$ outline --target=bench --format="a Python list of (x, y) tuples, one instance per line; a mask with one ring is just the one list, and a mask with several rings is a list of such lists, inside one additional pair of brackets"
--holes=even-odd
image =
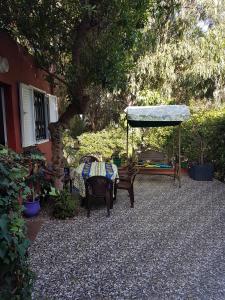
[(138, 162), (136, 166), (138, 168), (139, 174), (165, 175), (174, 176), (174, 180), (178, 175), (178, 168), (177, 164), (173, 163), (169, 163), (168, 158), (163, 152), (149, 149), (146, 150), (138, 153)]

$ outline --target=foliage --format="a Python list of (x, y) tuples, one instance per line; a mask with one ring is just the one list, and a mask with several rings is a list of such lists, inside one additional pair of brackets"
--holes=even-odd
[[(156, 3), (152, 11), (154, 12), (145, 28), (145, 33), (143, 39), (143, 46), (146, 50), (139, 60), (138, 65), (130, 78), (130, 91), (136, 95), (136, 101), (139, 105), (141, 95), (147, 91), (155, 91), (162, 96), (157, 103), (162, 103), (167, 104), (167, 99), (172, 99), (176, 103), (188, 103), (191, 98), (202, 99), (206, 98), (211, 99), (218, 93), (225, 83), (224, 44), (224, 8), (225, 10), (224, 1), (220, 1), (202, 0), (204, 1), (195, 0), (191, 2), (187, 0), (175, 1), (177, 5), (169, 7), (168, 2), (162, 2), (161, 7), (161, 15), (158, 10), (160, 6)], [(165, 18), (166, 14), (162, 12), (164, 10), (168, 10), (169, 17)], [(161, 26), (157, 23), (161, 22)]]
[(39, 196), (43, 197), (47, 194), (48, 194), (51, 189), (53, 185), (53, 175), (47, 176), (45, 175), (46, 169), (48, 171), (47, 167), (42, 165), (42, 164), (35, 162), (34, 162), (30, 168), (30, 170), (29, 175), (25, 178), (25, 182), (27, 186), (29, 186), (31, 192), (28, 196), (28, 200), (31, 201), (35, 201), (36, 197)]
[(182, 147), (182, 151), (190, 160), (200, 162), (198, 163), (207, 162), (213, 162), (217, 173), (216, 174), (219, 179), (224, 180), (225, 176), (225, 157), (224, 153), (225, 141), (225, 108), (211, 110), (200, 114), (194, 114), (191, 120), (185, 123), (183, 130)]
[(70, 164), (77, 165), (79, 161), (80, 157), (81, 157), (87, 154), (92, 154), (102, 158), (102, 160), (106, 161), (110, 160), (116, 148), (120, 152), (120, 156), (124, 156), (126, 152), (126, 132), (124, 128), (118, 127), (116, 128), (111, 126), (106, 129), (99, 131), (95, 133), (84, 133), (78, 137), (79, 141), (79, 150), (74, 150), (71, 146), (74, 142), (68, 131), (64, 137), (64, 142), (65, 148), (64, 146), (65, 155)]
[(149, 9), (152, 5), (150, 0), (133, 0), (119, 1), (115, 0), (59, 1), (50, 0), (40, 1), (33, 0), (28, 2), (21, 0), (7, 0), (5, 4), (0, 7), (1, 13), (0, 27), (6, 30), (19, 39), (22, 44), (26, 45), (39, 62), (40, 66), (65, 83), (71, 101), (76, 102), (80, 106), (79, 99), (78, 90), (83, 93), (85, 89), (98, 86), (108, 87), (112, 91), (115, 89), (126, 88), (127, 76), (128, 71), (133, 67), (138, 54), (137, 51), (142, 29), (148, 17)]
[(82, 117), (78, 115), (77, 115), (73, 117), (70, 122), (70, 130), (71, 136), (75, 139), (84, 132), (87, 131), (86, 124)]
[[(215, 175), (220, 180), (224, 181), (225, 175), (225, 157), (224, 153), (225, 141), (225, 108), (221, 107), (208, 110), (193, 112), (191, 119), (183, 123), (181, 133), (181, 154), (188, 158), (189, 162), (200, 163), (205, 163), (209, 162), (213, 163), (216, 171)], [(163, 146), (169, 153), (173, 152), (172, 147), (174, 147), (175, 153), (178, 153), (177, 129), (173, 128), (164, 140)]]
[(29, 170), (29, 172), (28, 176), (26, 176), (25, 180), (25, 184), (29, 187), (31, 192), (28, 196), (28, 200), (31, 201), (35, 201), (35, 200), (37, 196), (41, 196), (43, 198), (51, 189), (52, 184), (53, 186), (53, 179), (54, 177), (51, 171), (52, 171), (50, 167), (46, 161), (46, 159), (41, 151), (35, 146), (30, 146), (32, 147), (27, 147), (23, 152), (23, 164), (26, 165)]
[(53, 214), (54, 217), (58, 219), (66, 219), (75, 216), (78, 205), (79, 200), (78, 195), (74, 195), (70, 194), (67, 190), (62, 190), (64, 191), (57, 192), (55, 199)]
[(104, 89), (100, 86), (90, 89), (89, 93), (91, 100), (84, 115), (84, 119), (86, 127), (89, 131), (96, 132), (101, 130), (109, 126), (113, 122), (118, 123), (120, 119), (120, 113), (126, 108), (128, 104), (127, 97), (120, 92), (116, 91), (110, 93)]
[(29, 271), (26, 254), (29, 243), (26, 237), (26, 230), (25, 223), (21, 215), (22, 211), (22, 206), (19, 205), (19, 195), (21, 194), (22, 198), (25, 199), (30, 191), (26, 186), (24, 180), (28, 174), (28, 170), (23, 165), (23, 157), (1, 146), (0, 147), (0, 228), (0, 267), (1, 271), (0, 276), (0, 299), (29, 299), (32, 282), (32, 273)]

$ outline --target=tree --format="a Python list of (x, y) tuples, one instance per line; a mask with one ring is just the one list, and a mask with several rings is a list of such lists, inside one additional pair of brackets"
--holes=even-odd
[[(187, 0), (179, 0), (172, 8), (167, 15), (165, 13), (156, 18), (157, 14), (157, 9), (149, 20), (145, 30), (144, 41), (144, 46), (148, 48), (143, 56), (139, 59), (138, 66), (134, 71), (131, 77), (130, 86), (130, 91), (135, 94), (137, 99), (143, 100), (143, 94), (149, 95), (149, 89), (153, 97), (146, 97), (146, 102), (151, 104), (155, 94), (159, 94), (158, 98), (159, 102), (189, 103), (190, 99), (212, 99), (216, 91), (221, 89), (225, 85), (224, 42), (225, 37), (224, 14), (225, 8), (224, 1), (200, 0), (191, 1)], [(163, 10), (169, 9), (166, 3), (162, 2)], [(164, 24), (160, 27), (157, 23)]]
[(132, 69), (137, 59), (134, 55), (141, 35), (141, 30), (146, 22), (151, 4), (150, 0), (128, 0), (124, 1), (114, 0), (33, 0), (29, 1), (21, 0), (1, 0), (0, 5), (1, 16), (0, 27), (8, 32), (19, 40), (21, 44), (25, 45), (36, 58), (39, 66), (45, 70), (55, 82), (59, 81), (65, 85), (68, 93), (70, 103), (65, 111), (60, 117), (58, 122), (49, 126), (53, 147), (53, 163), (58, 171), (63, 167), (61, 137), (63, 129), (75, 114), (83, 114), (91, 97), (88, 93), (90, 86), (100, 85), (110, 91), (124, 89), (126, 85), (128, 70)]

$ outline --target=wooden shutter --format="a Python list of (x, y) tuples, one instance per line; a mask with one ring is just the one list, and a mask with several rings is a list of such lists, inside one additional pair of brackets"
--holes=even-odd
[(53, 123), (58, 121), (58, 112), (57, 97), (53, 95), (48, 95), (49, 97), (49, 123)]
[(20, 84), (20, 104), (21, 122), (22, 142), (22, 147), (25, 147), (33, 145), (36, 143), (35, 134), (35, 126), (34, 111), (34, 107), (33, 90), (31, 87), (24, 84)]

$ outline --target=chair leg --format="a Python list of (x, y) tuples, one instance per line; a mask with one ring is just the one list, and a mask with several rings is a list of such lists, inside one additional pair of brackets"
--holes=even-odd
[(113, 199), (111, 199), (110, 202), (110, 209), (113, 209)]
[(128, 190), (129, 194), (131, 207), (132, 209), (134, 206), (134, 195), (133, 188), (131, 188)]
[(86, 199), (87, 216), (88, 217), (90, 217), (90, 200), (88, 196)]
[(81, 197), (80, 195), (80, 206), (83, 207), (87, 208), (87, 199), (85, 197)]
[(110, 209), (113, 209), (113, 203), (115, 199), (114, 200), (113, 194), (111, 191), (110, 196)]
[(107, 217), (111, 216), (110, 215), (111, 202), (111, 198), (108, 194), (106, 197), (107, 212)]
[(117, 187), (115, 183), (114, 186), (114, 195), (113, 200), (116, 200), (117, 192)]

